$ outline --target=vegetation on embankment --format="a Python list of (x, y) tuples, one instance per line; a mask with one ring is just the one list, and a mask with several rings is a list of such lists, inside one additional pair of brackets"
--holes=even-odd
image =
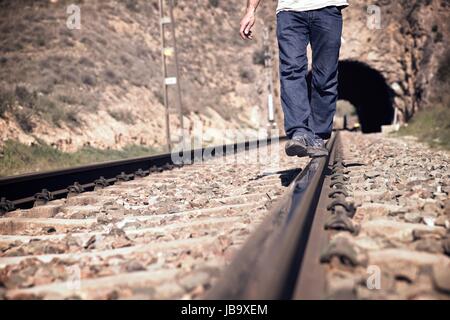
[(441, 106), (424, 110), (418, 112), (407, 126), (402, 127), (399, 132), (400, 135), (410, 135), (417, 137), (421, 141), (428, 143), (430, 146), (442, 148), (450, 150), (450, 106), (445, 107)]
[(419, 111), (408, 124), (407, 126), (402, 127), (398, 134), (403, 135), (410, 135), (418, 137), (420, 141), (427, 142), (430, 146), (442, 148), (450, 150), (450, 50), (448, 50), (441, 61), (436, 77), (436, 84), (440, 90), (435, 90), (441, 94), (431, 98), (429, 108)]
[[(161, 53), (158, 0), (22, 0), (0, 0), (0, 140), (11, 139), (26, 142), (42, 139), (48, 144), (58, 144), (60, 132), (72, 142), (61, 142), (70, 151), (87, 143), (100, 149), (105, 146), (118, 149), (115, 139), (105, 140), (98, 127), (104, 125), (110, 136), (121, 135), (120, 147), (142, 138), (145, 145), (157, 147), (165, 142), (164, 98), (161, 80)], [(191, 121), (201, 122), (206, 128), (249, 129), (254, 107), (258, 106), (262, 112), (266, 103), (264, 68), (264, 50), (262, 32), (264, 25), (274, 25), (274, 2), (260, 6), (255, 32), (262, 35), (251, 42), (243, 42), (236, 31), (244, 5), (239, 0), (197, 0), (193, 6), (191, 1), (175, 1), (174, 10), (179, 58), (183, 110), (186, 126)], [(67, 13), (69, 5), (77, 5), (80, 11), (80, 30), (69, 27), (72, 15)], [(174, 57), (167, 56), (169, 77), (174, 74)], [(172, 129), (177, 125), (176, 117), (171, 117)], [(167, 40), (171, 46), (172, 40), (168, 31)], [(99, 134), (83, 134), (94, 131)]]
[(0, 176), (9, 176), (34, 172), (39, 172), (95, 163), (129, 158), (156, 154), (159, 150), (135, 145), (131, 145), (121, 150), (102, 150), (90, 147), (85, 147), (74, 153), (65, 153), (43, 143), (35, 144), (30, 146), (11, 140), (7, 140), (0, 152)]

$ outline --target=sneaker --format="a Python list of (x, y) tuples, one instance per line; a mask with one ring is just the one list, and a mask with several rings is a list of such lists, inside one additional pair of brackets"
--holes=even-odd
[(286, 143), (285, 151), (288, 156), (292, 157), (296, 156), (300, 157), (304, 157), (308, 156), (308, 152), (307, 151), (309, 143), (309, 140), (311, 140), (308, 136), (304, 135), (296, 135), (290, 140)]
[(310, 158), (324, 157), (328, 156), (329, 152), (325, 146), (325, 144), (324, 140), (318, 137), (314, 137), (308, 144), (307, 151), (308, 156), (312, 157)]

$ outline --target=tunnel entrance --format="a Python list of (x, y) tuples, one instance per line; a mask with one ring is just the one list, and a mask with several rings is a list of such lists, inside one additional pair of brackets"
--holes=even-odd
[(392, 123), (394, 115), (394, 109), (392, 101), (392, 90), (381, 73), (362, 62), (350, 60), (344, 60), (339, 62), (339, 81), (338, 94), (340, 100), (346, 100), (354, 106), (360, 122), (362, 132), (366, 133), (381, 132), (381, 125), (387, 125)]
[[(393, 93), (382, 74), (365, 63), (353, 60), (341, 60), (338, 67), (339, 71), (338, 79), (339, 81), (338, 94), (338, 100), (345, 100), (355, 107), (361, 129), (363, 133), (372, 133), (381, 131), (381, 126), (392, 124), (394, 116), (394, 109), (392, 101)], [(309, 89), (311, 91), (311, 81), (312, 75), (310, 71), (307, 77)]]

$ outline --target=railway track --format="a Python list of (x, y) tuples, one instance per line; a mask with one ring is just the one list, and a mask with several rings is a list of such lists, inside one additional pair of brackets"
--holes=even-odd
[[(66, 197), (46, 202), (32, 196), (35, 206), (16, 198), (19, 209), (6, 212), (0, 218), (0, 298), (9, 299), (298, 299), (434, 298), (447, 299), (450, 288), (448, 279), (450, 263), (450, 222), (448, 212), (448, 155), (432, 154), (433, 166), (427, 159), (428, 151), (401, 141), (392, 141), (376, 135), (365, 136), (338, 131), (327, 143), (331, 156), (312, 160), (305, 158), (288, 158), (284, 152), (284, 143), (249, 143), (229, 148), (225, 156), (218, 155), (190, 165), (176, 166), (166, 158), (153, 170), (154, 162), (145, 160), (148, 176), (136, 175), (131, 180), (114, 178), (115, 185), (99, 186), (81, 193), (72, 193), (66, 188)], [(369, 283), (371, 270), (379, 270), (379, 288)], [(402, 153), (417, 152), (422, 161), (403, 159)], [(392, 166), (401, 174), (379, 171)]]
[(346, 132), (341, 132), (329, 141), (330, 157), (312, 160), (292, 183), (285, 195), (271, 211), (264, 222), (251, 236), (223, 276), (206, 296), (211, 299), (248, 299), (252, 300), (283, 299), (431, 299), (446, 300), (450, 299), (450, 217), (448, 153), (430, 150), (426, 146), (405, 140), (388, 138), (382, 135), (364, 135)]
[(324, 187), (324, 181), (331, 182), (326, 176), (332, 176), (335, 180), (340, 174), (338, 166), (342, 164), (337, 149), (339, 142), (339, 134), (334, 134), (328, 142), (327, 147), (330, 153), (329, 157), (318, 158), (311, 160), (301, 173), (296, 177), (283, 197), (271, 211), (266, 219), (247, 242), (221, 280), (208, 294), (208, 298), (213, 299), (275, 300), (298, 299), (319, 299), (325, 297), (325, 275), (324, 268), (320, 263), (320, 254), (325, 246), (327, 239), (324, 230), (325, 224), (324, 220), (329, 211), (339, 204), (345, 204), (344, 200), (336, 198), (331, 204), (328, 196), (337, 197), (342, 190), (340, 184), (334, 184), (332, 192)]
[[(143, 177), (153, 173), (169, 170), (189, 164), (199, 159), (215, 157), (216, 153), (224, 156), (231, 155), (256, 148), (263, 144), (271, 144), (273, 139), (248, 141), (227, 145), (211, 147), (176, 153), (172, 153), (108, 162), (65, 169), (48, 172), (28, 174), (0, 179), (0, 214), (20, 208), (29, 208), (36, 204), (42, 204), (52, 200), (75, 195), (98, 188), (102, 188), (116, 183)], [(277, 143), (286, 137), (275, 138)]]
[(231, 156), (213, 158), (208, 161), (180, 167), (174, 166), (164, 171), (157, 170), (146, 177), (138, 177), (130, 181), (119, 180), (116, 184), (40, 204), (40, 198), (32, 197), (37, 204), (30, 209), (20, 198), (15, 202), (25, 208), (7, 212), (0, 219), (0, 294), (7, 299), (35, 298), (40, 299), (55, 299), (76, 298), (91, 299), (134, 298), (155, 299), (203, 297), (221, 274), (224, 266), (228, 264), (259, 223), (265, 219), (271, 206), (284, 192), (288, 185), (307, 164), (307, 159), (287, 158), (284, 154), (284, 143), (278, 144), (260, 145), (248, 143), (239, 148), (235, 145)]
[[(217, 157), (205, 162), (185, 166), (175, 165), (169, 155), (124, 161), (20, 177), (2, 181), (2, 190), (14, 199), (12, 208), (22, 208), (4, 213), (0, 221), (0, 281), (3, 287), (2, 297), (9, 299), (33, 298), (44, 299), (76, 298), (91, 299), (132, 298), (154, 299), (211, 297), (215, 298), (262, 299), (280, 299), (293, 298), (293, 279), (300, 279), (300, 272), (311, 229), (316, 227), (313, 222), (325, 175), (335, 155), (336, 135), (327, 144), (332, 156), (313, 160), (288, 158), (284, 155), (284, 144), (266, 145), (256, 142), (223, 147), (224, 156), (233, 154), (232, 161), (224, 162), (225, 157)], [(231, 271), (223, 275), (223, 268), (232, 261)], [(69, 183), (80, 186), (77, 193), (72, 187), (61, 188)], [(44, 186), (46, 190), (33, 196), (29, 195)], [(104, 178), (107, 183), (98, 183), (99, 173)], [(239, 161), (239, 151), (248, 153)], [(271, 161), (261, 161), (268, 154)], [(27, 186), (17, 192), (17, 186)], [(259, 229), (247, 239), (260, 224)], [(284, 271), (274, 273), (274, 269)]]

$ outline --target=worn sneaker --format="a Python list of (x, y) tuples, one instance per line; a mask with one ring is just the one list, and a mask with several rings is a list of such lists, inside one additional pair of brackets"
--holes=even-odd
[(325, 144), (324, 140), (319, 137), (315, 137), (309, 141), (307, 149), (307, 153), (311, 158), (324, 157), (328, 156), (329, 152), (325, 146)]
[(307, 148), (308, 148), (310, 138), (308, 136), (304, 135), (296, 135), (290, 140), (286, 143), (285, 151), (288, 156), (292, 157), (296, 156), (300, 157), (304, 157), (308, 156)]

